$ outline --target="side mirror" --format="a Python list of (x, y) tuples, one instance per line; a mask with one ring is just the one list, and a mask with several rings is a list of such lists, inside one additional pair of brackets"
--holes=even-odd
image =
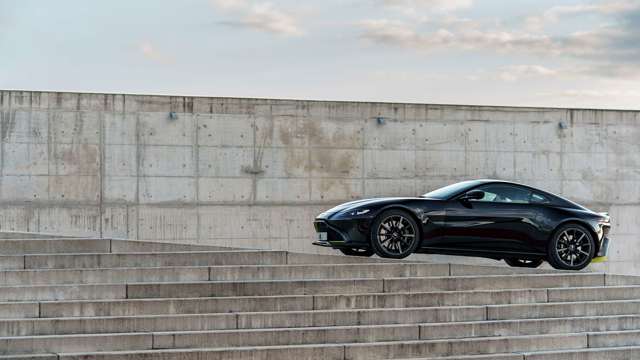
[(473, 200), (479, 200), (485, 197), (485, 192), (481, 190), (471, 190), (463, 195), (460, 199), (461, 200), (466, 200), (464, 201)]

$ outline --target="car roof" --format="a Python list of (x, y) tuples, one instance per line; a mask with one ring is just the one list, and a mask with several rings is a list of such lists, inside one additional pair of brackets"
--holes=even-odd
[(547, 193), (546, 191), (524, 184), (516, 182), (504, 180), (494, 179), (478, 179), (476, 180), (472, 180), (469, 182), (473, 182), (475, 186), (493, 183), (504, 184), (520, 186), (542, 192)]
[(542, 194), (550, 198), (551, 202), (561, 206), (583, 209), (587, 210), (585, 207), (572, 201), (555, 194), (527, 185), (515, 182), (503, 180), (493, 179), (478, 179), (469, 181), (475, 184), (470, 188), (474, 188), (481, 185), (490, 184), (505, 184), (518, 186), (533, 190)]
[(529, 185), (524, 184), (511, 181), (495, 179), (479, 179), (475, 180), (471, 180), (470, 183), (473, 184), (471, 187), (476, 187), (481, 185), (490, 184), (501, 184), (519, 186), (545, 194), (552, 195), (550, 196), (558, 197), (558, 195), (553, 194), (547, 191), (542, 190)]

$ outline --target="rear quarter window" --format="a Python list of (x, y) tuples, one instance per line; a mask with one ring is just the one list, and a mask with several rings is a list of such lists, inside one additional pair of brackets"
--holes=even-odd
[(531, 195), (531, 197), (530, 202), (533, 204), (548, 204), (552, 202), (545, 196), (541, 194), (533, 192)]

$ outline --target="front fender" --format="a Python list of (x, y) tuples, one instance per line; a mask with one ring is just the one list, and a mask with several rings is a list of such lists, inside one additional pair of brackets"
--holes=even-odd
[(398, 209), (403, 210), (407, 212), (412, 215), (414, 219), (418, 224), (422, 224), (424, 221), (424, 212), (420, 209), (416, 209), (403, 204), (389, 204), (384, 206), (378, 210), (375, 216), (376, 217), (385, 211), (393, 209)]

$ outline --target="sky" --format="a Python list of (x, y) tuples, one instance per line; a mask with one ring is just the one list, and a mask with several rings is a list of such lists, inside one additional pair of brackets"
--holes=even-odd
[(640, 0), (562, 0), (317, 0), (311, 1), (265, 0), (0, 0), (0, 89), (126, 93), (331, 100), (496, 105), (640, 109)]

